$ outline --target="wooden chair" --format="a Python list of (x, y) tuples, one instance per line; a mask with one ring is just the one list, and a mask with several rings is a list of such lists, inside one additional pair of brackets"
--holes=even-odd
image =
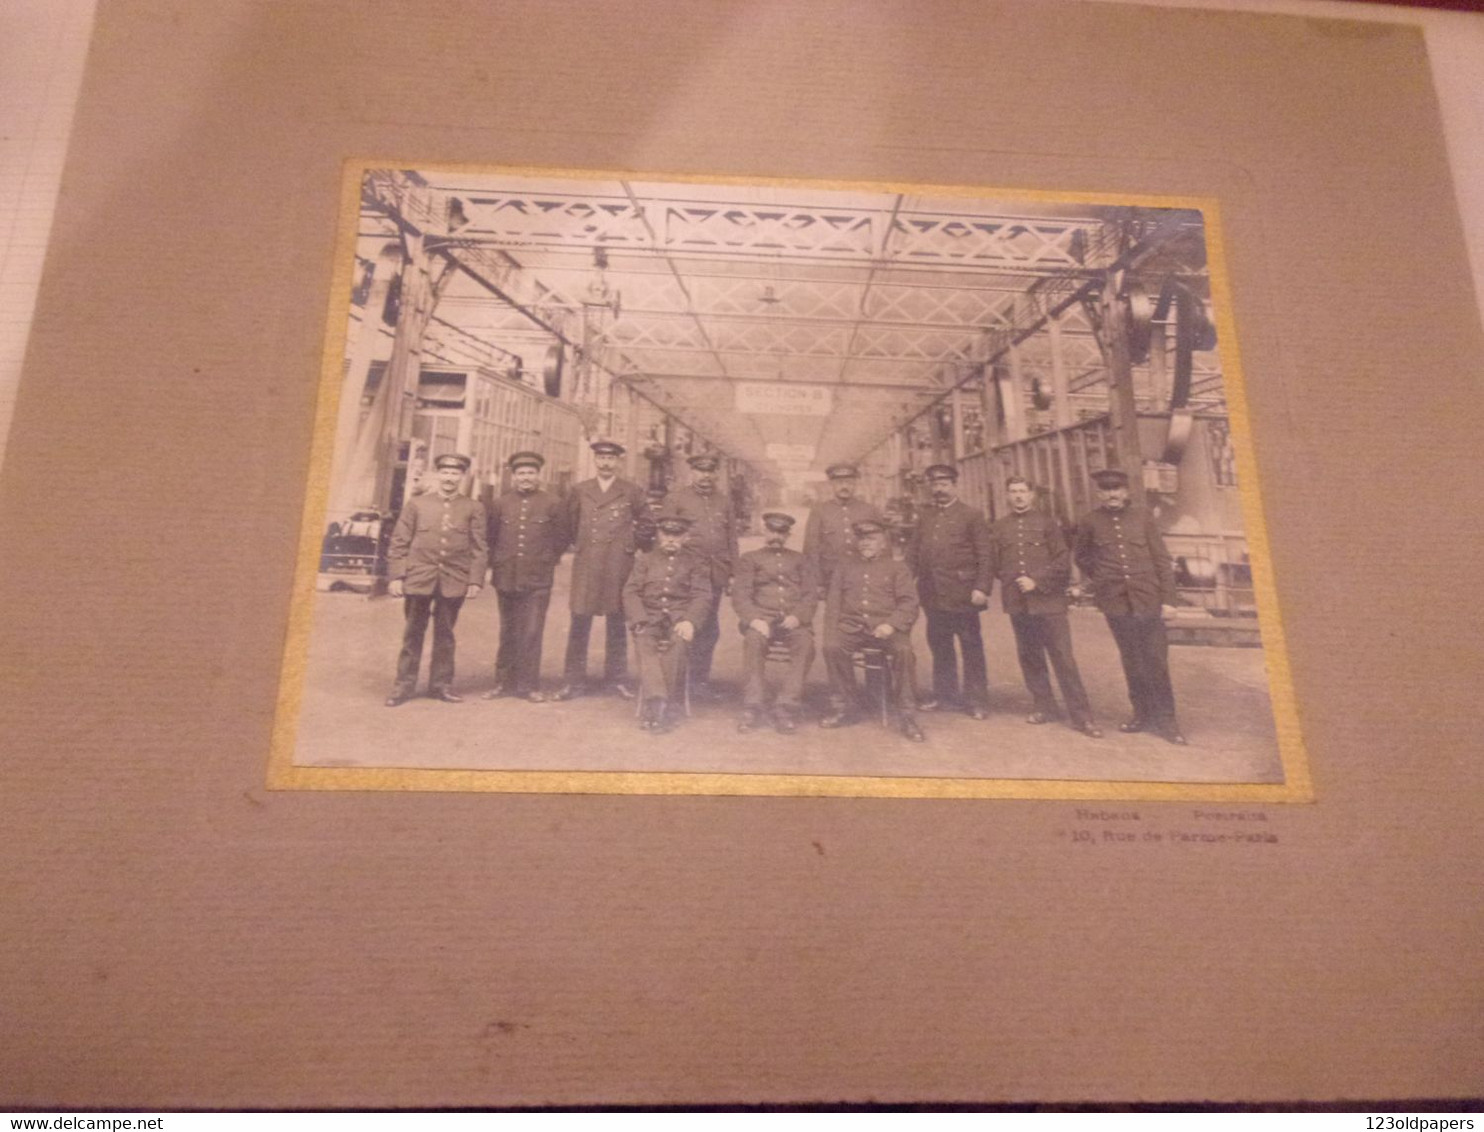
[(867, 643), (852, 653), (852, 664), (862, 672), (862, 677), (868, 697), (875, 690), (882, 726), (890, 726), (890, 711), (891, 695), (895, 673), (891, 653), (885, 646)]

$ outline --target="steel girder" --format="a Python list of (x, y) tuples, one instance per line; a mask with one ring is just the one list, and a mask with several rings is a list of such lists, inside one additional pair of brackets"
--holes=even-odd
[[(623, 185), (612, 194), (547, 192), (502, 192), (445, 190), (447, 198), (457, 202), (460, 238), (491, 242), (503, 248), (579, 248), (642, 249), (652, 252), (745, 255), (807, 259), (987, 267), (998, 265), (1042, 269), (1082, 267), (1088, 263), (1087, 219), (973, 216), (902, 205), (902, 198), (878, 194), (884, 204), (874, 208), (646, 198), (643, 186)], [(667, 197), (679, 196), (688, 186), (666, 186)]]
[[(734, 454), (760, 461), (765, 440), (812, 429), (819, 423), (743, 419), (733, 412), (718, 381), (777, 380), (822, 383), (834, 388), (836, 412), (819, 436), (820, 460), (860, 456), (888, 418), (915, 416), (924, 401), (961, 383), (1014, 342), (1024, 386), (1051, 375), (1048, 335), (1035, 330), (1057, 318), (1062, 366), (1083, 399), (1095, 395), (1104, 362), (1085, 313), (1067, 300), (1128, 248), (1131, 225), (1104, 208), (1079, 217), (1051, 207), (1044, 216), (1007, 215), (980, 201), (921, 200), (887, 192), (832, 198), (817, 190), (595, 182), (575, 190), (503, 178), (516, 187), (494, 189), (439, 177), (439, 185), (393, 173), (372, 175), (366, 187), (367, 217), (383, 216), (426, 234), (429, 250), (448, 259), (479, 287), (456, 282), (443, 301), (447, 319), (471, 335), (516, 333), (535, 324), (574, 343), (583, 340), (584, 306), (620, 299), (586, 340), (598, 365), (638, 386)], [(1214, 355), (1196, 360), (1196, 391), (1219, 395), (1219, 366)]]

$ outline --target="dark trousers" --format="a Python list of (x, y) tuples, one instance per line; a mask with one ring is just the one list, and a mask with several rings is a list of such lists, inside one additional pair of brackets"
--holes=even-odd
[(464, 597), (451, 597), (438, 593), (424, 595), (404, 595), (404, 634), (397, 667), (396, 689), (402, 694), (411, 694), (416, 686), (426, 632), (431, 613), (434, 628), (431, 660), (429, 671), (429, 691), (434, 692), (449, 689), (454, 676), (455, 650), (454, 630)]
[(1169, 723), (1175, 720), (1175, 703), (1168, 665), (1168, 640), (1162, 616), (1158, 613), (1151, 615), (1124, 614), (1120, 615), (1104, 614), (1118, 646), (1135, 718), (1150, 723)]
[(495, 669), (495, 681), (519, 696), (539, 689), (544, 626), (551, 595), (550, 587), (522, 591), (499, 591), (500, 634)]
[(643, 701), (660, 700), (684, 700), (684, 680), (690, 646), (679, 638), (668, 625), (647, 624), (635, 632), (635, 649), (640, 681), (639, 695)]
[[(809, 628), (802, 626), (794, 630), (774, 629), (777, 639), (788, 648), (788, 660), (776, 698), (776, 706), (796, 708), (800, 705), (804, 683), (815, 652), (813, 633)], [(746, 628), (743, 633), (744, 707), (761, 708), (765, 702), (765, 671), (770, 641), (768, 637), (751, 628)]]
[[(594, 615), (572, 613), (564, 666), (564, 675), (568, 683), (581, 684), (586, 680), (588, 649)], [(605, 659), (605, 680), (609, 682), (625, 679), (627, 675), (627, 630), (622, 613), (606, 614)]]
[(714, 588), (706, 616), (696, 625), (694, 639), (690, 646), (690, 671), (693, 682), (700, 683), (709, 679), (715, 649), (720, 636), (719, 609), (723, 596), (724, 585)]
[(1015, 613), (1010, 618), (1016, 641), (1018, 660), (1026, 686), (1033, 696), (1036, 711), (1048, 715), (1059, 714), (1046, 662), (1053, 668), (1071, 721), (1076, 725), (1092, 722), (1090, 705), (1073, 653), (1069, 619), (1065, 613), (1032, 614)]
[(890, 659), (893, 682), (890, 698), (899, 711), (910, 714), (916, 709), (915, 656), (909, 633), (897, 632), (885, 640), (876, 639), (867, 628), (835, 628), (827, 631), (823, 649), (824, 661), (829, 678), (832, 704), (837, 709), (861, 707), (860, 689), (856, 679), (852, 655), (864, 646), (879, 646), (886, 651)]
[(926, 634), (933, 661), (933, 696), (942, 703), (953, 704), (960, 701), (958, 652), (962, 653), (963, 675), (962, 699), (970, 707), (987, 707), (988, 691), (985, 653), (978, 612), (952, 612), (926, 609)]

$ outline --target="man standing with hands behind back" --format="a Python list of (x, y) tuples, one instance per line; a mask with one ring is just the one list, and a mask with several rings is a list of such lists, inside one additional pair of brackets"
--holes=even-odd
[(452, 691), (455, 655), (455, 625), (463, 602), (480, 591), (487, 567), (486, 520), (483, 505), (458, 491), (471, 462), (468, 456), (446, 453), (435, 460), (437, 489), (410, 497), (404, 505), (391, 536), (387, 556), (390, 596), (404, 599), (404, 632), (394, 687), (384, 705), (395, 708), (414, 696), (429, 616), (435, 625), (427, 693), (431, 698), (455, 704), (463, 699)]
[(873, 505), (856, 497), (859, 474), (856, 465), (841, 463), (826, 468), (832, 498), (816, 504), (811, 508), (806, 524), (802, 552), (814, 561), (820, 585), (825, 586), (839, 561), (854, 549), (855, 539), (853, 528), (856, 522), (881, 521), (882, 517)]
[(494, 686), (480, 696), (487, 701), (511, 694), (537, 704), (547, 699), (539, 687), (543, 637), (555, 567), (566, 541), (560, 502), (539, 486), (544, 457), (533, 450), (513, 453), (507, 462), (513, 486), (490, 505), (488, 523), (492, 581), (499, 600), (500, 630)]
[(1152, 516), (1146, 508), (1131, 507), (1128, 474), (1118, 469), (1106, 469), (1093, 473), (1099, 507), (1085, 516), (1078, 525), (1074, 554), (1079, 569), (1092, 583), (1095, 601), (1103, 613), (1118, 646), (1133, 709), (1133, 717), (1119, 727), (1122, 732), (1153, 731), (1173, 744), (1185, 745), (1187, 741), (1179, 727), (1168, 663), (1168, 640), (1163, 619), (1164, 612), (1173, 609), (1177, 599), (1171, 559)]
[(1048, 657), (1055, 671), (1073, 728), (1095, 739), (1103, 735), (1093, 722), (1087, 695), (1073, 654), (1066, 589), (1070, 580), (1071, 558), (1061, 527), (1053, 516), (1034, 508), (1035, 489), (1025, 477), (1011, 476), (1005, 484), (1010, 511), (991, 527), (996, 573), (1001, 585), (1003, 607), (1010, 616), (1021, 672), (1035, 704), (1026, 722), (1041, 725), (1059, 714), (1047, 666)]
[[(977, 721), (988, 718), (987, 670), (980, 618), (988, 602), (994, 574), (989, 529), (982, 513), (957, 499), (957, 469), (948, 464), (935, 464), (925, 470), (932, 502), (921, 509), (918, 523), (907, 549), (908, 563), (916, 577), (927, 626), (927, 638), (933, 660), (933, 697), (921, 705), (924, 710), (963, 710)], [(960, 695), (958, 652), (962, 654), (963, 683)]]

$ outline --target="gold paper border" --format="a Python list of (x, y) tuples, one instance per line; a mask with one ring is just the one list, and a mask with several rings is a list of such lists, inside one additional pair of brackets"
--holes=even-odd
[[(272, 789), (667, 795), (1226, 802), (1252, 804), (1313, 802), (1314, 796), (1271, 563), (1232, 304), (1219, 203), (1216, 198), (1040, 190), (895, 182), (845, 181), (384, 160), (348, 159), (343, 166), (339, 219), (305, 504), (265, 785)], [(1284, 782), (1280, 784), (886, 777), (650, 772), (452, 770), (300, 767), (292, 762), (309, 644), (324, 513), (327, 507), (363, 175), (378, 168), (591, 180), (628, 180), (894, 193), (974, 199), (1009, 199), (1195, 210), (1202, 214), (1222, 369), (1238, 469), (1238, 481)]]

